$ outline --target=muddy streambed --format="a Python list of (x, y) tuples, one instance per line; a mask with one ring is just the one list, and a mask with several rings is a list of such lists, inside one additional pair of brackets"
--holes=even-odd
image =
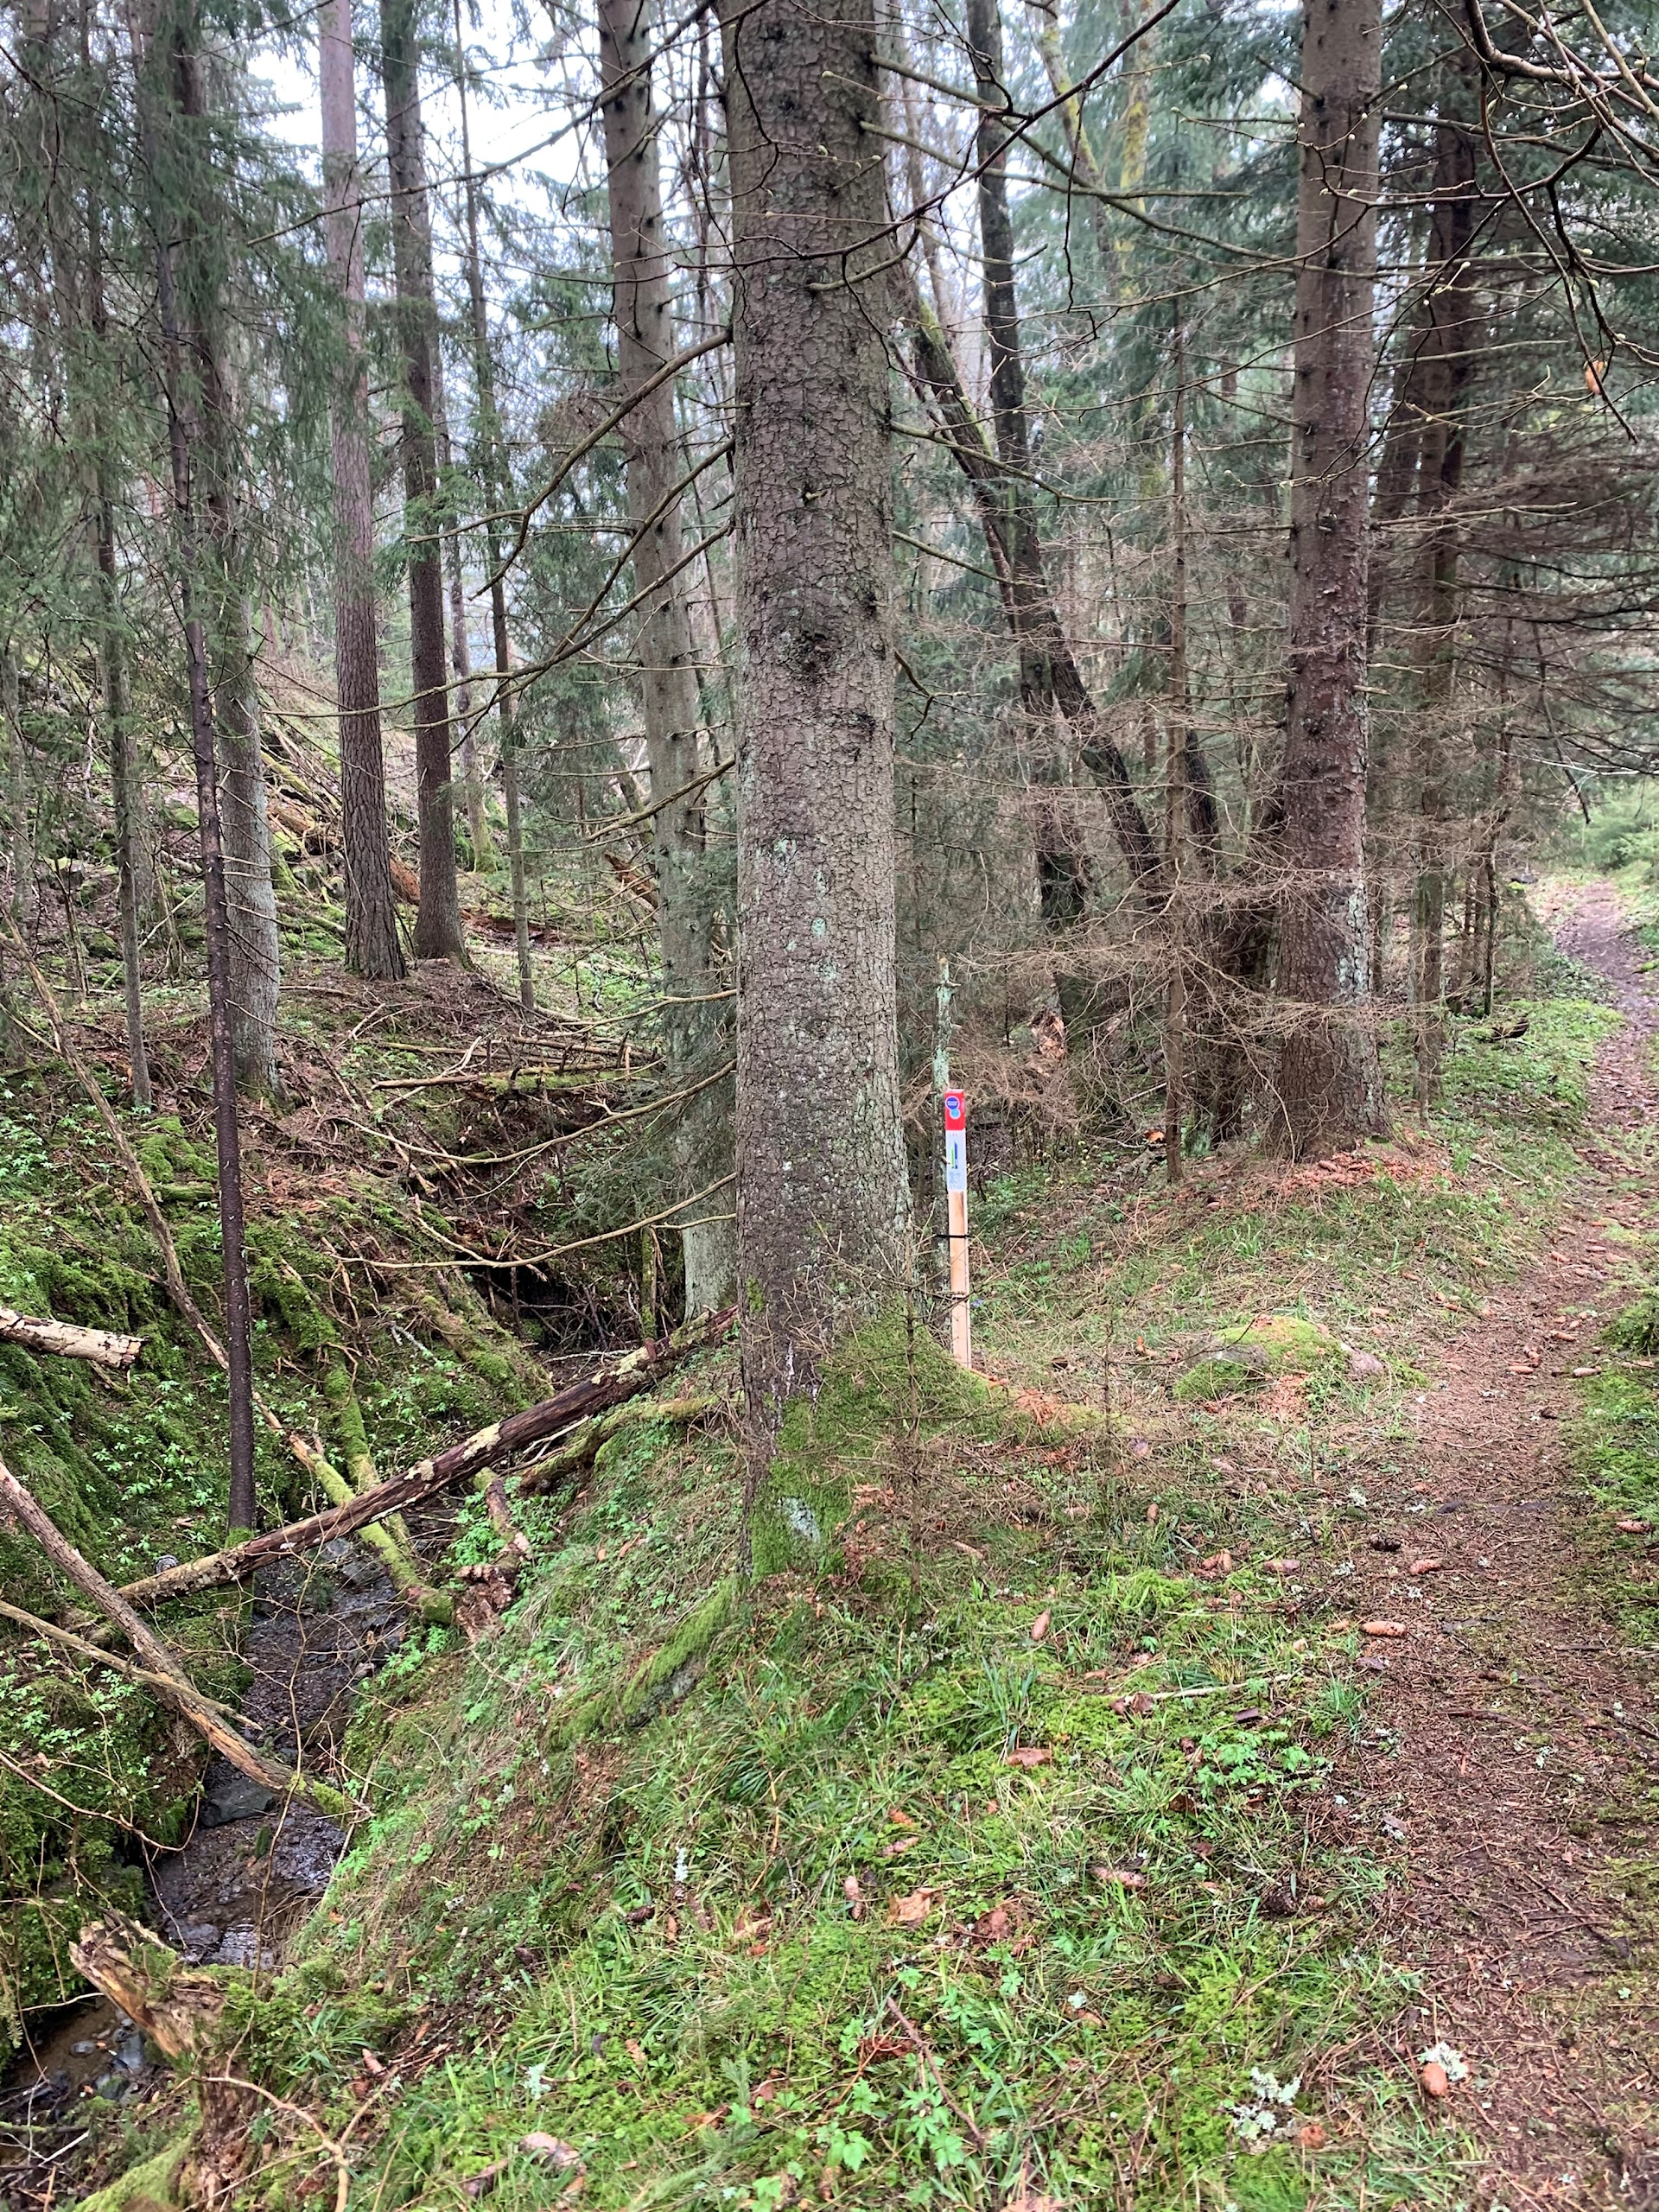
[[(195, 1822), (181, 1847), (147, 1856), (148, 1923), (190, 1962), (269, 1968), (279, 1964), (285, 1942), (320, 1899), (346, 1840), (338, 1825), (305, 1807), (283, 1803), (216, 1756), (206, 1769)], [(351, 1716), (357, 1686), (399, 1647), (407, 1615), (378, 1560), (357, 1544), (341, 1539), (307, 1560), (283, 1562), (257, 1577), (241, 1650), (251, 1675), (240, 1707), (245, 1733), (288, 1762), (325, 1774)], [(147, 2085), (155, 2069), (140, 2035), (106, 1999), (91, 1997), (27, 2018), (25, 2045), (0, 2082), (0, 2212), (71, 2203), (67, 2172), (84, 2133), (89, 2100), (123, 2101)]]

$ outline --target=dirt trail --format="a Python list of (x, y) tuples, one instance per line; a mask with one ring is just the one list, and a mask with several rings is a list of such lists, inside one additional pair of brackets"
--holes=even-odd
[[(1598, 1363), (1599, 1325), (1629, 1300), (1632, 1256), (1611, 1224), (1649, 1225), (1656, 1209), (1651, 1179), (1591, 1143), (1584, 1178), (1554, 1231), (1549, 1255), (1519, 1283), (1492, 1293), (1488, 1316), (1449, 1344), (1436, 1382), (1420, 1402), (1417, 1487), (1372, 1497), (1352, 1535), (1354, 1617), (1408, 1622), (1408, 1639), (1373, 1644), (1388, 1672), (1371, 1710), (1375, 1731), (1343, 1783), (1353, 1831), (1405, 1865), (1402, 1889), (1390, 1894), (1395, 1955), (1421, 1972), (1422, 1999), (1400, 2026), (1402, 2055), (1443, 2040), (1465, 2054), (1471, 2072), (1446, 2104), (1447, 2121), (1473, 2129), (1486, 2156), (1478, 2192), (1506, 2205), (1659, 2205), (1659, 2040), (1631, 1862), (1652, 1861), (1659, 1747), (1652, 1655), (1630, 1649), (1586, 1586), (1586, 1516), (1564, 1427), (1577, 1405), (1572, 1369)], [(1643, 988), (1614, 894), (1599, 885), (1562, 904), (1553, 921), (1560, 947), (1607, 979), (1628, 1021), (1603, 1049), (1592, 1077), (1591, 1127), (1611, 1138), (1659, 1120), (1659, 1092), (1647, 1066), (1659, 1005)], [(1414, 1579), (1414, 1560), (1441, 1561)]]

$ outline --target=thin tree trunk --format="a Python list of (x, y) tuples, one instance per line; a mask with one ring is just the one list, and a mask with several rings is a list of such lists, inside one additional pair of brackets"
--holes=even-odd
[[(714, 1004), (709, 907), (702, 882), (705, 802), (698, 784), (701, 702), (681, 569), (683, 550), (677, 486), (684, 472), (672, 379), (647, 392), (623, 423), (636, 587), (645, 601), (638, 634), (652, 806), (652, 853), (662, 959), (664, 1033), (671, 1088), (680, 1089), (728, 1053), (728, 1042)], [(599, 35), (620, 375), (623, 396), (647, 385), (675, 353), (668, 256), (664, 236), (651, 73), (652, 29), (646, 0), (599, 0)], [(674, 1156), (679, 1194), (702, 1191), (729, 1164), (731, 1139), (724, 1085), (709, 1085), (683, 1107), (674, 1128)], [(688, 1315), (728, 1303), (737, 1272), (736, 1238), (730, 1221), (708, 1218), (681, 1230)]]
[(1461, 482), (1465, 445), (1462, 404), (1473, 373), (1475, 295), (1468, 259), (1478, 210), (1473, 140), (1468, 125), (1444, 113), (1460, 73), (1447, 70), (1436, 136), (1436, 157), (1418, 383), (1422, 420), (1418, 454), (1417, 515), (1425, 533), (1420, 554), (1416, 710), (1412, 716), (1416, 861), (1415, 907), (1421, 957), (1414, 977), (1419, 1082), (1424, 1104), (1434, 1086), (1444, 1047), (1444, 941), (1446, 885), (1445, 759), (1456, 664), (1459, 531), (1454, 508)]
[(442, 506), (436, 455), (434, 375), (438, 335), (418, 79), (416, 20), (412, 0), (381, 0), (380, 15), (395, 270), (404, 378), (403, 459), (420, 847), (420, 889), (415, 939), (418, 957), (464, 961), (454, 844), (448, 677), (445, 646), (442, 566), (440, 548)]
[(865, 130), (880, 117), (873, 0), (822, 15), (797, 0), (726, 0), (721, 12), (728, 99), (734, 313), (738, 688), (738, 1198), (744, 1378), (750, 1413), (751, 1479), (763, 1471), (786, 1399), (809, 1387), (842, 1322), (900, 1296), (911, 1276), (909, 1192), (899, 1093), (896, 1030), (890, 449), (887, 351), (868, 283), (888, 253), (881, 144)]
[(100, 480), (96, 512), (96, 551), (103, 601), (100, 666), (111, 769), (111, 788), (118, 868), (118, 906), (132, 1101), (136, 1108), (149, 1109), (153, 1101), (143, 1022), (137, 860), (141, 785), (133, 757), (133, 728), (124, 630), (117, 580), (112, 512)]
[(512, 657), (498, 513), (512, 503), (512, 488), (499, 419), (482, 272), (477, 183), (472, 168), (461, 0), (455, 0), (454, 14), (467, 227), (466, 269), (471, 311), (475, 389), (478, 394), (486, 522), (485, 536), (489, 569), (493, 643), (497, 678), (500, 758), (519, 999), (522, 1011), (533, 1014), (536, 1005), (530, 946), (515, 709), (511, 683)]
[(1363, 689), (1366, 676), (1368, 398), (1372, 365), (1381, 34), (1379, 0), (1306, 0), (1304, 20), (1294, 372), (1287, 725), (1281, 782), (1284, 809), (1280, 988), (1296, 1018), (1281, 1046), (1278, 1078), (1281, 1139), (1295, 1156), (1340, 1147), (1387, 1126), (1368, 989), (1363, 870), (1367, 741)]
[[(251, 1096), (274, 1096), (279, 1089), (275, 1055), (275, 1021), (280, 988), (280, 957), (251, 624), (245, 587), (247, 556), (238, 509), (235, 404), (226, 360), (223, 307), (204, 237), (183, 259), (179, 304), (196, 389), (191, 460), (206, 481), (206, 541), (212, 552), (211, 579), (213, 720), (223, 743), (224, 780), (219, 797), (228, 918), (228, 1008), (235, 1086)], [(173, 68), (184, 161), (201, 161), (201, 131), (208, 110), (198, 28), (194, 22), (174, 30)], [(202, 187), (192, 174), (186, 188), (197, 200), (192, 219), (203, 226), (216, 220), (213, 207), (200, 204)]]
[[(99, 666), (110, 756), (118, 876), (118, 909), (133, 1106), (149, 1109), (152, 1092), (143, 1031), (140, 967), (139, 884), (143, 870), (141, 838), (142, 783), (135, 762), (127, 634), (118, 587), (113, 499), (107, 455), (94, 440), (98, 457), (93, 470), (94, 544), (100, 597)], [(88, 192), (86, 212), (86, 305), (92, 336), (100, 348), (108, 342), (108, 315), (104, 283), (102, 212), (95, 193)], [(82, 0), (79, 14), (80, 60), (90, 81), (90, 5)]]
[(8, 794), (12, 861), (11, 906), (20, 927), (26, 926), (35, 890), (35, 856), (32, 835), (32, 799), (27, 753), (20, 709), (18, 672), (14, 644), (9, 639), (0, 655), (0, 715), (3, 715), (7, 751)]
[(1184, 1068), (1187, 994), (1183, 938), (1183, 855), (1190, 698), (1187, 646), (1188, 590), (1186, 564), (1185, 329), (1178, 307), (1173, 344), (1174, 391), (1172, 446), (1170, 532), (1172, 572), (1169, 620), (1168, 719), (1166, 744), (1165, 874), (1169, 890), (1169, 973), (1164, 1023), (1166, 1095), (1164, 1128), (1166, 1179), (1173, 1185), (1180, 1181), (1183, 1170)]
[(441, 346), (433, 352), (433, 403), (449, 620), (450, 667), (454, 679), (454, 718), (461, 767), (460, 787), (467, 820), (472, 868), (476, 871), (487, 866), (488, 842), (472, 713), (472, 671), (453, 448)]
[(347, 968), (368, 979), (397, 980), (405, 970), (397, 931), (391, 880), (379, 691), (378, 604), (373, 575), (374, 528), (365, 351), (365, 176), (358, 161), (352, 0), (327, 0), (320, 21), (320, 72), (327, 253), (340, 306), (339, 327), (343, 355), (333, 409), (335, 649)]
[(216, 721), (224, 745), (220, 803), (226, 853), (230, 944), (231, 1025), (237, 1088), (245, 1095), (276, 1098), (281, 1090), (275, 1054), (276, 1020), (280, 988), (280, 956), (250, 604), (234, 588), (237, 562), (222, 581), (228, 595), (220, 607), (216, 657)]
[[(186, 658), (205, 899), (209, 1015), (230, 1414), (228, 1519), (232, 1529), (253, 1527), (255, 1513), (253, 1383), (238, 1124), (230, 1017), (230, 953), (224, 855), (220, 832), (215, 737), (204, 627), (200, 615), (201, 531), (195, 496), (196, 455), (203, 441), (194, 381), (188, 375), (175, 258), (187, 262), (194, 291), (200, 290), (206, 257), (199, 232), (207, 214), (197, 207), (163, 214), (159, 177), (158, 128), (147, 87), (140, 86), (141, 139), (156, 200), (150, 213), (157, 239), (157, 291), (170, 463), (179, 556), (178, 587)], [(198, 89), (195, 20), (185, 16), (169, 25), (166, 55), (140, 56), (141, 74), (166, 75), (161, 93), (169, 126), (188, 112)]]

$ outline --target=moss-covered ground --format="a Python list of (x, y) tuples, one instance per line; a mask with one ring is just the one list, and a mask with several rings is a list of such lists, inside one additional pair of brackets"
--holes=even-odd
[[(456, 1631), (418, 1630), (368, 1688), (347, 1751), (374, 1807), (282, 1976), (238, 1993), (235, 2066), (264, 2088), (264, 2172), (249, 2202), (332, 2201), (344, 2171), (353, 2206), (555, 2206), (1189, 2205), (1217, 2212), (1455, 2205), (1469, 2197), (1468, 2145), (1425, 2112), (1387, 2034), (1412, 1994), (1377, 1909), (1389, 1870), (1327, 1829), (1331, 1763), (1367, 1724), (1357, 1624), (1313, 1583), (1353, 1491), (1408, 1459), (1406, 1415), (1446, 1322), (1533, 1258), (1575, 1167), (1588, 1060), (1614, 1018), (1579, 977), (1543, 966), (1518, 1038), (1454, 1020), (1441, 1100), (1424, 1125), (1339, 1171), (1195, 1159), (1173, 1192), (1141, 1147), (1082, 1147), (995, 1179), (976, 1196), (976, 1334), (993, 1385), (963, 1379), (901, 1315), (844, 1349), (815, 1408), (796, 1414), (753, 1531), (756, 1579), (744, 1580), (739, 1452), (723, 1421), (632, 1423), (607, 1445), (578, 1494), (518, 1503), (531, 1557), (499, 1630), (469, 1649)], [(371, 1449), (394, 1462), (461, 1426), (480, 1377), (430, 1340), (363, 1349), (327, 1283), (313, 1300), (334, 1332), (308, 1346), (293, 1316), (267, 1329), (266, 1373), (327, 1421), (331, 1363), (350, 1363)], [(212, 1540), (213, 1503), (168, 1489), (131, 1558)], [(1254, 1330), (1274, 1349), (1226, 1395), (1179, 1388), (1220, 1339)], [(26, 1109), (41, 1190), (77, 1172), (62, 1122)], [(499, 1541), (472, 1502), (454, 1529), (450, 1563), (490, 1556)], [(730, 1354), (714, 1353), (683, 1387), (731, 1395)], [(106, 2146), (105, 2172), (156, 2147), (140, 2127)], [(150, 1421), (161, 1367), (110, 1418)], [(211, 1421), (215, 1401), (195, 1375), (181, 1419)], [(184, 1438), (179, 1482), (199, 1481), (201, 1448)]]
[[(1356, 1626), (1302, 1582), (1357, 1487), (1404, 1458), (1408, 1396), (1424, 1382), (1443, 1317), (1528, 1263), (1573, 1167), (1587, 1060), (1612, 1017), (1571, 989), (1535, 1001), (1519, 1040), (1457, 1024), (1442, 1104), (1426, 1128), (1343, 1174), (1203, 1160), (1169, 1193), (1137, 1153), (1077, 1154), (994, 1183), (979, 1200), (979, 1338), (998, 1387), (964, 1382), (901, 1318), (849, 1349), (782, 1453), (755, 1532), (759, 1580), (739, 1586), (738, 1454), (718, 1425), (624, 1430), (576, 1498), (523, 1504), (533, 1560), (499, 1632), (469, 1652), (439, 1631), (412, 1640), (368, 1696), (351, 1746), (376, 1805), (287, 1974), (249, 2006), (238, 2062), (346, 2145), (354, 2202), (544, 2206), (1064, 2203), (1262, 2207), (1452, 2205), (1467, 2194), (1466, 2145), (1429, 2120), (1382, 2035), (1411, 1993), (1376, 1911), (1387, 1870), (1325, 1834), (1329, 1762), (1365, 1720)], [(1286, 1351), (1229, 1397), (1182, 1400), (1176, 1385), (1215, 1336), (1265, 1314)], [(273, 2204), (308, 2166), (333, 2188), (331, 2158), (277, 2113)], [(467, 1514), (457, 1543), (484, 1556), (494, 1540)], [(694, 1387), (721, 1388), (719, 1355)]]

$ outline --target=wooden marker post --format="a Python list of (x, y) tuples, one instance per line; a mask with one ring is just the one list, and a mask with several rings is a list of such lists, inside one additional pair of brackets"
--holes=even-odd
[(966, 1098), (962, 1090), (948, 1089), (942, 1095), (947, 1205), (947, 1235), (952, 1354), (957, 1363), (967, 1370), (972, 1366), (969, 1269), (967, 1208)]

